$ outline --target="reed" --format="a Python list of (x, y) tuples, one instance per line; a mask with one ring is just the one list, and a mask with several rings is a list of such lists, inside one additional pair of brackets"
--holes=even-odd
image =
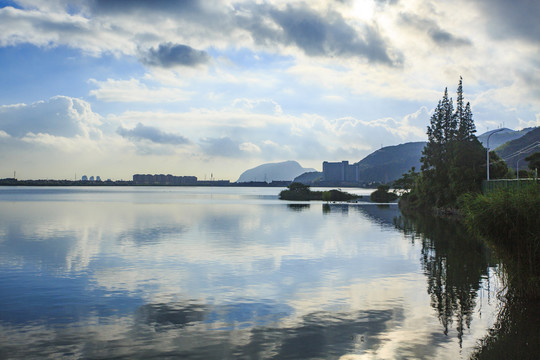
[(470, 230), (479, 234), (492, 246), (505, 265), (507, 278), (507, 287), (513, 292), (515, 296), (529, 298), (540, 298), (540, 188), (537, 184), (532, 185), (517, 189), (499, 189), (485, 195), (477, 194), (466, 194), (459, 200), (465, 221)]

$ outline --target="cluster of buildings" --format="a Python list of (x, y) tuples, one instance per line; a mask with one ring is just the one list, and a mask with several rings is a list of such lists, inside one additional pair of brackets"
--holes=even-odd
[(176, 176), (169, 174), (166, 175), (162, 174), (153, 174), (155, 175), (147, 174), (137, 174), (133, 175), (133, 185), (192, 185), (197, 184), (198, 180), (196, 176)]
[(102, 181), (100, 177), (101, 176), (96, 176), (94, 179), (94, 176), (92, 176), (88, 177), (87, 175), (83, 175), (81, 178), (81, 181), (95, 181), (99, 182)]
[[(324, 161), (322, 165), (323, 171), (323, 176), (318, 183), (323, 186), (327, 185), (331, 186), (338, 185), (346, 186), (347, 185), (354, 185), (360, 183), (360, 165), (357, 163), (350, 165), (348, 161), (334, 162)], [(169, 174), (134, 174), (132, 178), (133, 185), (204, 185), (221, 186), (232, 185), (228, 180), (221, 180), (199, 181), (196, 176), (177, 176)], [(266, 182), (259, 182), (241, 183), (245, 186), (287, 186), (291, 181), (274, 181), (269, 184)], [(100, 176), (89, 176), (83, 175), (81, 179), (83, 181), (98, 182), (102, 181)]]
[(331, 162), (323, 161), (323, 181), (329, 183), (358, 183), (360, 180), (360, 167), (358, 163), (350, 165), (348, 161), (335, 162)]

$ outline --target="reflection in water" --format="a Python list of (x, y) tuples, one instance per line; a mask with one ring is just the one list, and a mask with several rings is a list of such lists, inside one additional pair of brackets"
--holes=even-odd
[(476, 299), (483, 279), (489, 279), (490, 258), (491, 254), (489, 250), (482, 241), (469, 235), (463, 225), (457, 222), (439, 218), (425, 217), (406, 217), (400, 216), (393, 219), (396, 227), (401, 229), (413, 239), (420, 239), (422, 247), (422, 256), (421, 260), (424, 271), (428, 279), (428, 286), (427, 290), (431, 298), (431, 305), (437, 312), (439, 320), (444, 328), (444, 334), (448, 334), (449, 328), (454, 322), (461, 347), (464, 331), (470, 327), (473, 317), (473, 312), (476, 306)]
[[(493, 323), (492, 318), (475, 316), (480, 304), (485, 314), (490, 314), (495, 306), (478, 299), (475, 293), (488, 270), (483, 250), (462, 239), (447, 245), (448, 234), (461, 238), (461, 233), (437, 224), (408, 224), (395, 205), (385, 206), (354, 204), (286, 204), (270, 193), (259, 196), (250, 188), (245, 195), (235, 193), (238, 189), (155, 188), (107, 190), (42, 190), (22, 189), (22, 201), (11, 188), (5, 200), (0, 190), (0, 358), (164, 358), (212, 359), (261, 358), (275, 359), (434, 358), (464, 358)], [(407, 240), (403, 234), (422, 234), (422, 246)], [(458, 323), (458, 336), (454, 336), (452, 321)], [(426, 294), (426, 274), (430, 288)]]
[(476, 351), (472, 354), (471, 359), (538, 359), (540, 352), (540, 307), (537, 301), (525, 301), (517, 299), (512, 299), (511, 296), (507, 296), (498, 316), (496, 324), (489, 330), (489, 335), (480, 341)]
[[(391, 311), (376, 310), (350, 313), (337, 313), (322, 311), (306, 314), (296, 324), (286, 327), (280, 327), (278, 313), (283, 317), (288, 316), (292, 308), (265, 304), (239, 304), (224, 306), (218, 306), (194, 304), (187, 305), (175, 304), (149, 304), (138, 309), (136, 321), (133, 331), (137, 336), (150, 337), (156, 339), (168, 338), (170, 343), (180, 342), (184, 344), (181, 349), (173, 346), (170, 355), (188, 358), (220, 359), (229, 358), (254, 358), (275, 359), (336, 358), (345, 352), (361, 347), (369, 348), (377, 345), (379, 334), (384, 332), (394, 317)], [(214, 337), (219, 331), (219, 339)], [(253, 323), (253, 319), (262, 319)], [(194, 339), (193, 343), (185, 339)]]
[(306, 210), (310, 208), (310, 204), (295, 204), (289, 203), (291, 204), (287, 204), (287, 206), (290, 210), (298, 212), (300, 212), (304, 210)]

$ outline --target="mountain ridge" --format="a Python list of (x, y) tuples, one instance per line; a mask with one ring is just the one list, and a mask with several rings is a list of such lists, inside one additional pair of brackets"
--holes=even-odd
[[(427, 142), (423, 141), (409, 142), (396, 145), (387, 146), (376, 150), (354, 164), (359, 166), (359, 184), (365, 184), (377, 182), (384, 183), (389, 183), (399, 178), (414, 166), (418, 172), (421, 166), (422, 151)], [(490, 142), (490, 148), (503, 158), (511, 155), (516, 151), (532, 144), (536, 141), (540, 142), (540, 127), (531, 127), (519, 130), (505, 129), (501, 131), (497, 129), (486, 132), (477, 137), (484, 147), (487, 145), (487, 138), (491, 133)], [(259, 174), (256, 180), (245, 180), (248, 172), (266, 166), (274, 164), (283, 164), (288, 162), (274, 163), (264, 164), (244, 172), (237, 182), (254, 181), (287, 180), (300, 182), (311, 185), (316, 185), (323, 180), (323, 173), (312, 169), (306, 169), (290, 179), (265, 178)], [(515, 161), (509, 158), (508, 166), (515, 168)], [(540, 145), (527, 153), (531, 154), (540, 150)], [(522, 163), (525, 168), (527, 162), (520, 160), (520, 169)], [(288, 161), (295, 163), (301, 168), (300, 164), (295, 161)], [(527, 156), (524, 152), (523, 157)]]
[(518, 160), (520, 161), (520, 169), (524, 169), (528, 166), (528, 162), (524, 160), (524, 158), (536, 152), (540, 152), (540, 127), (536, 127), (531, 130), (521, 137), (505, 143), (494, 150), (498, 156), (505, 160), (507, 166), (516, 169)]
[(262, 181), (266, 182), (277, 181), (291, 181), (296, 177), (306, 172), (312, 172), (317, 170), (310, 168), (303, 168), (297, 161), (291, 160), (273, 163), (266, 163), (247, 170), (242, 173), (236, 182), (238, 183)]
[(478, 136), (477, 137), (484, 147), (487, 147), (487, 139), (491, 134), (490, 141), (490, 149), (492, 150), (510, 141), (518, 139), (525, 135), (529, 132), (535, 129), (535, 127), (531, 127), (518, 130), (513, 130), (508, 128), (496, 129), (488, 131)]

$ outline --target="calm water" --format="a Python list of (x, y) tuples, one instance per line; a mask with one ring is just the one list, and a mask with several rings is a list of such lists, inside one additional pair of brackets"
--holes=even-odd
[[(487, 250), (450, 224), (419, 224), (402, 217), (396, 205), (299, 203), (278, 201), (278, 188), (111, 188), (0, 187), (0, 358), (160, 358), (173, 357), (195, 359), (367, 359), (425, 358), (440, 359), (466, 358), (496, 320), (498, 280)], [(369, 194), (370, 190), (356, 189), (356, 193)]]

